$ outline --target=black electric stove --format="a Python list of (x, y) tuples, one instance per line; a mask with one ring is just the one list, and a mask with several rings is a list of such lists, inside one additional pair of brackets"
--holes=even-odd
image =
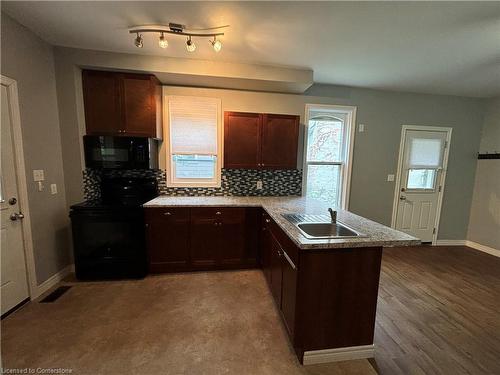
[(101, 279), (142, 278), (147, 274), (147, 262), (145, 238), (144, 214), (142, 204), (152, 199), (158, 195), (157, 181), (153, 178), (131, 178), (115, 177), (113, 178), (103, 178), (101, 185), (101, 200), (87, 201), (71, 206), (70, 214), (72, 225), (76, 277), (82, 280)]

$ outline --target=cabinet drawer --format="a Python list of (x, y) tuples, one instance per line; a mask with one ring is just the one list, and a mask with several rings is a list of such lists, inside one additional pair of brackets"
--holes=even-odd
[(145, 211), (146, 219), (161, 218), (164, 220), (170, 220), (168, 219), (177, 220), (184, 220), (188, 221), (190, 216), (190, 209), (182, 207), (183, 208), (175, 207), (161, 207), (156, 208), (146, 208)]
[(194, 219), (209, 219), (234, 220), (240, 220), (243, 222), (245, 219), (245, 208), (227, 207), (204, 207), (202, 208), (191, 208), (191, 214)]

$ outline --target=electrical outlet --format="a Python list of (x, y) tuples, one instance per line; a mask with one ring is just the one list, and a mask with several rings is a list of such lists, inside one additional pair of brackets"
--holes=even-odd
[(365, 128), (365, 124), (359, 124), (358, 127), (358, 131), (360, 132), (364, 132)]
[(35, 182), (44, 181), (44, 170), (33, 170), (33, 177)]
[(50, 185), (51, 193), (52, 195), (57, 194), (57, 186), (56, 184), (52, 184)]
[(388, 174), (387, 177), (387, 181), (390, 182), (394, 181), (395, 175), (393, 174)]
[(262, 190), (263, 188), (263, 184), (261, 180), (259, 180), (258, 182), (257, 180), (256, 187), (257, 189)]

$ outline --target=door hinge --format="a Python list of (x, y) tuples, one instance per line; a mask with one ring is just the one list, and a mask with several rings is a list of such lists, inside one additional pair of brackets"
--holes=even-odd
[(447, 148), (448, 146), (448, 141), (445, 141), (444, 144), (444, 148)]
[(438, 192), (441, 192), (442, 190), (442, 186), (440, 185), (438, 189)]
[(436, 232), (436, 228), (433, 228), (433, 234), (437, 233)]

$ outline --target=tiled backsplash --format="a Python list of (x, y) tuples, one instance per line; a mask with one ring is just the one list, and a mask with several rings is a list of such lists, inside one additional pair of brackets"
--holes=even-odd
[[(166, 178), (164, 170), (114, 170), (106, 171), (105, 173), (118, 176), (155, 176), (158, 182), (160, 194), (183, 196), (274, 196), (301, 195), (302, 179), (302, 171), (297, 169), (293, 170), (261, 170), (239, 169), (222, 169), (222, 183), (220, 188), (170, 188), (166, 186)], [(100, 183), (103, 170), (86, 169), (83, 173), (84, 185), (84, 195), (86, 200), (100, 199)], [(262, 189), (257, 189), (257, 181), (262, 181)]]

